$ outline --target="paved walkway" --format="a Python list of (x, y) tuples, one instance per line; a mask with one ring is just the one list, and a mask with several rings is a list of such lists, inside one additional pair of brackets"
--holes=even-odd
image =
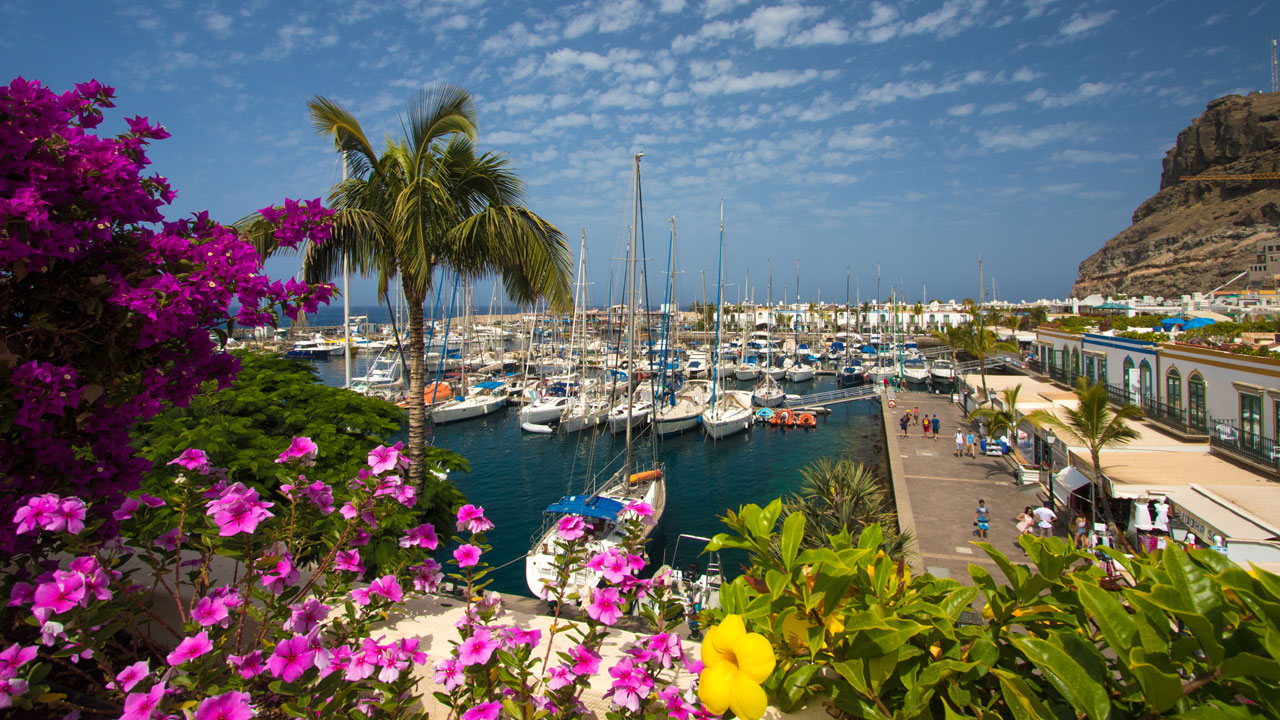
[[(1012, 463), (1001, 457), (956, 457), (954, 436), (957, 426), (970, 429), (959, 408), (948, 401), (948, 396), (917, 393), (897, 393), (897, 408), (885, 408), (889, 458), (904, 528), (913, 526), (918, 540), (918, 565), (936, 576), (951, 577), (965, 584), (973, 584), (968, 571), (969, 564), (979, 564), (1001, 581), (1004, 575), (983, 551), (970, 543), (981, 540), (974, 525), (974, 510), (979, 499), (985, 499), (991, 518), (987, 541), (1019, 564), (1025, 557), (1018, 543), (1014, 518), (1027, 506), (1041, 505), (1045, 496), (1040, 485), (1015, 486)], [(918, 406), (922, 417), (936, 414), (940, 421), (940, 438), (923, 438), (920, 426), (909, 427), (909, 437), (902, 439), (898, 423), (903, 413)], [(1065, 527), (1067, 520), (1059, 518), (1058, 528)]]

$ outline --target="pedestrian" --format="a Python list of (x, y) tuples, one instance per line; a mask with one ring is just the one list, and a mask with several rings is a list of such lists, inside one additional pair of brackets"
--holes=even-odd
[(908, 427), (909, 423), (910, 413), (906, 413), (901, 417), (899, 422), (902, 434), (902, 436), (904, 439), (908, 437)]
[(989, 527), (989, 509), (985, 504), (984, 500), (980, 499), (974, 515), (974, 524), (978, 529), (978, 536), (983, 539), (987, 538)]
[(956, 448), (955, 453), (955, 457), (961, 457), (964, 451), (964, 436), (961, 430), (957, 430), (955, 437)]
[(935, 413), (931, 420), (931, 431), (936, 442), (940, 427), (940, 423), (939, 419)]
[[(1018, 530), (1019, 538), (1024, 535), (1031, 535), (1035, 526), (1036, 522), (1031, 506), (1026, 506), (1023, 512), (1015, 518), (1016, 522), (1016, 529)], [(1023, 553), (1027, 554), (1026, 549), (1023, 547)]]
[(1043, 506), (1037, 508), (1032, 512), (1037, 521), (1037, 525), (1036, 532), (1038, 537), (1047, 537), (1052, 536), (1053, 524), (1057, 521), (1057, 516), (1052, 509), (1052, 500), (1046, 500)]
[(918, 407), (914, 407), (911, 413), (912, 417), (912, 422), (914, 425), (918, 425), (920, 420), (920, 413)]
[(975, 457), (975, 438), (974, 434), (971, 430), (966, 433), (966, 452), (969, 457)]
[(927, 438), (931, 427), (930, 421), (927, 415), (922, 419), (921, 425), (922, 433), (922, 437)]
[(1072, 531), (1074, 544), (1077, 549), (1083, 550), (1087, 549), (1087, 519), (1081, 514), (1077, 514), (1072, 522)]

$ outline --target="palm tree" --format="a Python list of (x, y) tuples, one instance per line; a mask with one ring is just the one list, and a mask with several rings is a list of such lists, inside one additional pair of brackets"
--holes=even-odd
[[(1003, 432), (1011, 438), (1016, 438), (1019, 415), (1016, 409), (1021, 383), (1012, 388), (1007, 388), (1002, 391), (1002, 409), (997, 410), (994, 405), (980, 408), (971, 413), (971, 418), (985, 421), (990, 437), (997, 437)], [(1016, 441), (1012, 444), (1016, 449)]]
[(413, 461), (408, 479), (421, 484), (426, 441), (424, 307), (438, 269), (452, 270), (462, 278), (500, 277), (510, 298), (524, 304), (546, 297), (557, 310), (569, 307), (572, 254), (561, 231), (522, 205), (523, 184), (503, 154), (477, 153), (473, 143), (476, 132), (474, 101), (467, 91), (447, 84), (421, 91), (402, 118), (403, 130), (398, 138), (389, 136), (381, 153), (376, 153), (354, 115), (335, 102), (317, 95), (307, 103), (316, 134), (331, 136), (344, 155), (351, 177), (333, 188), (328, 203), (336, 210), (334, 239), (321, 245), (309, 245), (304, 249), (303, 274), (309, 282), (329, 278), (340, 272), (344, 252), (357, 272), (378, 274), (378, 298), (387, 303), (389, 283), (399, 279), (409, 311), (408, 458)]
[(930, 335), (941, 342), (949, 348), (951, 353), (951, 359), (953, 368), (957, 368), (957, 350), (963, 349), (964, 337), (967, 331), (965, 326), (954, 326), (946, 325), (940, 330), (930, 330)]
[(847, 531), (855, 538), (870, 524), (880, 524), (885, 534), (881, 547), (890, 558), (906, 560), (913, 538), (911, 534), (899, 531), (894, 507), (882, 482), (871, 469), (861, 463), (845, 458), (834, 460), (822, 457), (799, 471), (803, 481), (800, 490), (784, 501), (781, 521), (795, 513), (802, 514), (806, 518), (801, 546), (807, 548), (830, 547), (828, 536)]
[(1084, 377), (1076, 379), (1075, 393), (1078, 403), (1077, 407), (1064, 409), (1065, 420), (1045, 410), (1035, 410), (1026, 416), (1027, 420), (1039, 426), (1052, 429), (1069, 443), (1089, 449), (1094, 487), (1095, 507), (1101, 503), (1104, 518), (1114, 537), (1119, 538), (1132, 553), (1128, 541), (1119, 533), (1109, 501), (1098, 502), (1106, 497), (1102, 483), (1101, 452), (1105, 448), (1127, 444), (1140, 437), (1139, 432), (1125, 422), (1141, 420), (1144, 415), (1140, 407), (1127, 403), (1112, 412), (1106, 386), (1100, 383), (1090, 385)]
[(978, 360), (982, 383), (984, 403), (989, 399), (989, 393), (986, 382), (985, 373), (985, 359), (999, 352), (1019, 352), (1016, 343), (1000, 341), (994, 332), (981, 324), (971, 324), (964, 326), (966, 330), (961, 337), (961, 349)]
[(922, 303), (916, 302), (911, 309), (911, 314), (915, 317), (917, 330), (922, 329), (923, 325), (924, 307)]

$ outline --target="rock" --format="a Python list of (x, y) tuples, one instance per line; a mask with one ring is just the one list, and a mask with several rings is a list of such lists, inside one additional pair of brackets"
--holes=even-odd
[[(1078, 277), (1072, 293), (1076, 298), (1095, 293), (1177, 296), (1214, 289), (1248, 267), (1253, 260), (1256, 241), (1276, 236), (1276, 223), (1280, 222), (1280, 180), (1187, 181), (1183, 178), (1210, 171), (1218, 175), (1280, 172), (1280, 93), (1246, 95), (1230, 95), (1210, 102), (1205, 112), (1178, 135), (1177, 142), (1164, 159), (1160, 191), (1134, 210), (1133, 224), (1080, 264)], [(1243, 288), (1244, 278), (1236, 282)]]

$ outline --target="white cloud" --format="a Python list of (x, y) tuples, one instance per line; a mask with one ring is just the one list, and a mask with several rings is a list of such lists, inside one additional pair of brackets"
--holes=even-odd
[(692, 102), (692, 97), (689, 93), (681, 92), (669, 92), (664, 94), (661, 100), (664, 107), (672, 107), (686, 105)]
[(659, 12), (666, 14), (678, 13), (684, 10), (686, 6), (686, 0), (661, 0), (659, 8)]
[(746, 4), (751, 0), (705, 0), (703, 11), (704, 17), (711, 18), (729, 11), (737, 6)]
[(955, 36), (976, 23), (978, 16), (985, 8), (986, 0), (947, 0), (942, 7), (904, 25), (901, 33), (905, 35), (933, 34), (943, 38)]
[(543, 94), (522, 94), (509, 96), (500, 102), (507, 114), (514, 114), (537, 111), (545, 107), (547, 99)]
[(849, 42), (851, 35), (840, 20), (833, 19), (814, 26), (810, 29), (798, 32), (789, 39), (789, 44), (797, 46), (828, 45), (843, 44)]
[(972, 103), (957, 105), (952, 107), (947, 110), (947, 114), (956, 117), (965, 117), (973, 114), (976, 108), (976, 105)]
[(227, 15), (214, 12), (204, 16), (204, 24), (207, 29), (221, 36), (226, 34), (233, 22), (233, 18)]
[(723, 76), (712, 77), (690, 83), (690, 89), (701, 95), (728, 94), (792, 87), (813, 81), (819, 77), (819, 72), (813, 68), (801, 71), (785, 70), (755, 72), (743, 77)]
[(590, 124), (590, 117), (581, 113), (571, 113), (563, 115), (558, 115), (551, 118), (546, 123), (549, 128), (559, 128), (580, 127)]
[(891, 125), (891, 120), (879, 123), (862, 123), (838, 130), (832, 135), (827, 144), (832, 149), (856, 152), (881, 151), (889, 150), (898, 143), (898, 139), (892, 136), (877, 134), (882, 130)]
[(1070, 20), (1063, 24), (1059, 30), (1059, 34), (1067, 38), (1073, 38), (1091, 31), (1108, 23), (1117, 15), (1117, 10), (1111, 10), (1092, 13), (1088, 15), (1083, 15), (1079, 13), (1074, 14)]
[(700, 47), (713, 45), (719, 42), (733, 37), (736, 31), (736, 24), (723, 21), (713, 21), (705, 24), (694, 34), (677, 36), (672, 42), (671, 47), (673, 52), (680, 53), (685, 53)]
[(916, 63), (903, 65), (900, 67), (900, 71), (904, 74), (928, 70), (933, 67), (933, 62), (927, 60), (923, 60)]
[(1017, 109), (1018, 105), (1013, 102), (1002, 102), (989, 105), (983, 108), (981, 115), (990, 115), (1013, 111)]
[(1135, 153), (1123, 152), (1113, 153), (1072, 149), (1057, 152), (1051, 157), (1051, 161), (1060, 164), (1074, 165), (1085, 164), (1109, 164), (1132, 161), (1138, 159)]
[(1075, 90), (1061, 94), (1053, 94), (1042, 88), (1038, 89), (1027, 94), (1024, 99), (1028, 102), (1038, 104), (1043, 108), (1048, 109), (1067, 107), (1081, 103), (1106, 94), (1113, 90), (1117, 87), (1107, 82), (1083, 82)]
[(1031, 149), (1054, 141), (1070, 139), (1075, 140), (1080, 139), (1084, 129), (1080, 123), (1065, 123), (1030, 129), (1013, 126), (978, 131), (977, 135), (981, 148), (999, 151)]
[(559, 39), (551, 24), (537, 26), (532, 32), (523, 22), (514, 22), (502, 31), (486, 39), (481, 45), (481, 49), (486, 52), (504, 55), (516, 53), (525, 50), (548, 45)]
[(1040, 76), (1040, 73), (1035, 72), (1029, 68), (1024, 66), (1012, 74), (1011, 79), (1015, 82), (1029, 82)]
[(793, 26), (805, 20), (821, 14), (821, 9), (792, 5), (762, 7), (753, 12), (743, 23), (743, 28), (753, 35), (755, 48), (775, 47), (782, 43), (791, 32)]
[(1057, 195), (1069, 194), (1082, 187), (1082, 183), (1066, 183), (1042, 186), (1041, 191), (1051, 194), (1059, 194)]
[(1220, 11), (1211, 15), (1205, 19), (1204, 24), (1206, 26), (1212, 26), (1221, 22), (1227, 18), (1229, 14), (1224, 11)]
[(1041, 16), (1045, 14), (1050, 6), (1058, 0), (1025, 0), (1024, 4), (1027, 9), (1025, 19), (1033, 19)]
[(645, 17), (644, 9), (638, 0), (610, 0), (600, 3), (590, 2), (583, 6), (583, 12), (566, 24), (563, 35), (567, 38), (575, 38), (591, 32), (608, 33), (616, 33), (624, 31), (640, 23)]

